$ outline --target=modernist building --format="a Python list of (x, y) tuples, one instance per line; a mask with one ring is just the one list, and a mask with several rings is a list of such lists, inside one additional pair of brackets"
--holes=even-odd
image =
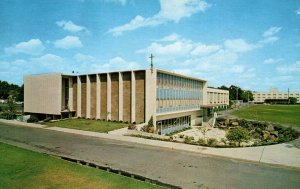
[(31, 114), (36, 114), (43, 117), (51, 117), (56, 118), (67, 117), (71, 115), (79, 117), (110, 120), (125, 121), (133, 123), (141, 123), (148, 122), (152, 116), (154, 123), (160, 133), (165, 134), (188, 126), (201, 124), (206, 108), (216, 105), (229, 105), (228, 91), (207, 88), (207, 81), (156, 69), (150, 70), (140, 70), (116, 72), (81, 75), (50, 74), (32, 75), (24, 76), (24, 112)]
[(227, 90), (218, 89), (209, 87), (207, 89), (207, 104), (210, 105), (215, 105), (221, 107), (227, 107), (229, 104), (229, 91)]
[(287, 99), (290, 97), (294, 97), (297, 98), (297, 103), (300, 103), (300, 92), (281, 92), (277, 89), (275, 88), (271, 88), (269, 92), (253, 92), (254, 102), (257, 103), (264, 103), (266, 99), (278, 100)]

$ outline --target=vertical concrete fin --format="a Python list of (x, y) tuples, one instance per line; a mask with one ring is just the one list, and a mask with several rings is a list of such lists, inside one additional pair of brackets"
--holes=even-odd
[(86, 80), (87, 84), (85, 85), (87, 85), (86, 90), (86, 118), (90, 118), (91, 116), (91, 87), (90, 76), (88, 75), (86, 75)]
[(121, 72), (119, 72), (119, 121), (123, 120), (123, 77)]
[(101, 103), (100, 99), (101, 99), (100, 97), (101, 93), (100, 80), (100, 76), (98, 73), (96, 76), (96, 83), (97, 87), (96, 91), (97, 89), (96, 94), (96, 106), (97, 104), (96, 111), (96, 119), (100, 119), (100, 115), (101, 113), (100, 109)]
[(135, 98), (136, 100), (135, 93), (135, 74), (133, 70), (131, 73), (131, 122), (135, 122), (136, 115), (135, 108), (135, 103), (136, 105)]
[(79, 76), (77, 76), (77, 117), (81, 117), (81, 81)]
[(110, 73), (107, 73), (107, 119), (111, 120), (111, 77)]

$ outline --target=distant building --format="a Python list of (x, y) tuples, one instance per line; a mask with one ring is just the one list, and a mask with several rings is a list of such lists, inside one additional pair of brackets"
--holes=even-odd
[(227, 90), (219, 89), (208, 87), (207, 90), (207, 104), (210, 105), (215, 105), (220, 107), (224, 107), (229, 105), (229, 91)]
[(264, 100), (271, 101), (269, 100), (273, 101), (276, 100), (281, 101), (285, 99), (288, 99), (289, 97), (293, 97), (297, 98), (297, 103), (300, 103), (300, 92), (291, 92), (293, 91), (287, 92), (281, 92), (277, 89), (275, 88), (271, 88), (269, 92), (253, 92), (254, 102), (257, 103), (263, 103), (266, 101)]
[(207, 115), (207, 109), (216, 106), (224, 106), (229, 105), (229, 93), (225, 90), (213, 89), (207, 88), (207, 81), (166, 71), (155, 69), (148, 69), (146, 70), (139, 70), (79, 75), (51, 74), (31, 75), (24, 77), (24, 112), (31, 114), (35, 114), (42, 118), (51, 117), (55, 119), (71, 116), (98, 119), (125, 121), (133, 123), (147, 123), (153, 116), (153, 122), (159, 133), (166, 134), (183, 128), (201, 124)]

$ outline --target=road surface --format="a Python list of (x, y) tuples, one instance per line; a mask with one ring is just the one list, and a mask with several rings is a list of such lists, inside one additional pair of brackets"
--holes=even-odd
[(85, 136), (54, 131), (36, 128), (30, 128), (18, 126), (11, 126), (0, 123), (0, 140), (37, 151), (71, 157), (126, 171), (185, 188), (201, 188), (204, 186), (211, 188), (228, 188), (232, 189), (237, 188), (255, 189), (264, 188), (300, 188), (300, 169), (269, 165), (236, 160), (174, 150), (118, 141)]

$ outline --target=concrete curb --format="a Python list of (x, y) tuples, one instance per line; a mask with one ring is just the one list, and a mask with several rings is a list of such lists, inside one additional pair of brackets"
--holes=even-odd
[(250, 161), (260, 163), (265, 163), (284, 166), (300, 168), (300, 138), (297, 139), (288, 143), (283, 143), (274, 145), (254, 147), (226, 148), (216, 148), (199, 146), (186, 144), (155, 140), (146, 139), (127, 136), (123, 136), (112, 134), (101, 133), (74, 129), (70, 129), (57, 127), (47, 127), (43, 125), (35, 124), (31, 124), (8, 120), (2, 121), (4, 120), (0, 119), (0, 123), (23, 126), (46, 129), (56, 131), (87, 136), (121, 141), (147, 145), (158, 147), (167, 148), (174, 150), (185, 151), (202, 154), (242, 160)]

